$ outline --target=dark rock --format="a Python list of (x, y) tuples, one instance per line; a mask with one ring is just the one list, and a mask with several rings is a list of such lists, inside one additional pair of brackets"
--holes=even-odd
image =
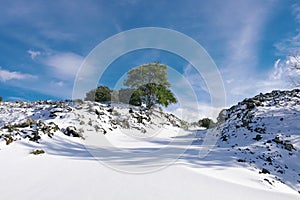
[(281, 174), (284, 174), (284, 172), (285, 171), (281, 170), (276, 171)]
[(30, 153), (34, 155), (44, 154), (45, 152), (45, 151), (41, 149), (42, 150), (35, 150)]
[(272, 158), (270, 157), (269, 156), (266, 160), (266, 161), (271, 162), (272, 162)]
[(294, 146), (292, 144), (288, 143), (284, 143), (284, 148), (289, 151), (295, 150)]
[(221, 137), (222, 141), (228, 141), (228, 136), (226, 135), (224, 135)]
[(62, 129), (62, 131), (65, 135), (69, 136), (78, 137), (83, 137), (83, 135), (76, 130), (76, 127), (72, 126), (67, 127), (66, 129)]
[(50, 118), (56, 118), (57, 116), (56, 112), (51, 111), (49, 115)]
[(3, 136), (6, 138), (4, 138), (6, 142), (6, 145), (8, 145), (12, 143), (14, 141), (12, 135), (11, 134), (7, 134)]
[(271, 186), (272, 184), (269, 180), (265, 178), (264, 180), (270, 184)]
[(29, 136), (29, 140), (35, 142), (37, 142), (38, 143), (41, 138), (38, 131), (36, 130), (32, 132), (31, 136)]
[(278, 144), (283, 144), (283, 141), (281, 140), (280, 139), (277, 135), (273, 140), (272, 138), (272, 141)]
[(262, 139), (262, 136), (258, 134), (257, 134), (255, 138), (252, 138), (257, 141), (258, 141)]
[(254, 129), (254, 131), (262, 134), (265, 134), (266, 130), (267, 129), (263, 128), (258, 127)]
[(263, 168), (261, 172), (259, 173), (266, 174), (270, 174), (270, 171), (264, 168)]

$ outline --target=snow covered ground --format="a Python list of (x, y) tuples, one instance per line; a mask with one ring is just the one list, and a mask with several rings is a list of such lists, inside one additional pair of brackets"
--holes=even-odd
[[(273, 98), (263, 100), (260, 105), (243, 102), (223, 113), (226, 121), (222, 124), (215, 148), (204, 158), (199, 158), (199, 151), (204, 148), (206, 130), (184, 130), (180, 128), (182, 121), (172, 115), (156, 111), (152, 113), (140, 111), (136, 108), (130, 109), (119, 106), (111, 106), (88, 102), (73, 105), (69, 102), (63, 102), (1, 103), (0, 108), (0, 169), (1, 173), (0, 184), (0, 199), (70, 199), (74, 200), (79, 199), (222, 199), (226, 200), (253, 199), (267, 199), (280, 200), (299, 199), (299, 150), (299, 127), (298, 123), (300, 118), (299, 93), (293, 92), (293, 97), (289, 94), (281, 94)], [(35, 150), (42, 150), (46, 153), (34, 155)], [(271, 173), (260, 173), (263, 168)], [(284, 173), (279, 171), (283, 167)], [(242, 113), (237, 117), (237, 112)]]

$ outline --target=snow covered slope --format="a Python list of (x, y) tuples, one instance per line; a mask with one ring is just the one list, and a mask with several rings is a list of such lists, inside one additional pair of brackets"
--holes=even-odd
[[(190, 131), (180, 128), (187, 124), (171, 114), (164, 113), (158, 110), (151, 112), (121, 105), (109, 105), (91, 102), (62, 102), (50, 101), (28, 102), (4, 102), (0, 104), (0, 172), (0, 199), (8, 200), (15, 199), (149, 199), (222, 199), (226, 200), (253, 199), (293, 200), (299, 199), (299, 126), (297, 122), (300, 118), (299, 91), (277, 92), (246, 100), (231, 109), (222, 112), (221, 117), (226, 118), (225, 123), (219, 126), (221, 133), (214, 149), (205, 158), (199, 158), (199, 151), (205, 147), (202, 143), (206, 136), (207, 130)], [(104, 136), (115, 148), (102, 146), (96, 149), (96, 157), (90, 150), (88, 141), (95, 136)], [(135, 168), (143, 173), (132, 173)]]
[(294, 90), (292, 91), (275, 91), (265, 94), (261, 94), (249, 99), (246, 99), (235, 106), (221, 113), (220, 117), (225, 119), (225, 123), (221, 125), (221, 138), (218, 144), (218, 148), (224, 148), (234, 156), (238, 162), (246, 163), (255, 168), (259, 169), (261, 173), (270, 174), (278, 180), (286, 184), (300, 192), (300, 90)]

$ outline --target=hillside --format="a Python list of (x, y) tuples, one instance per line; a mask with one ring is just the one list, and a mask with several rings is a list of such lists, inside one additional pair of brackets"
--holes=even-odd
[[(221, 112), (220, 117), (225, 120), (214, 129), (206, 130), (186, 130), (188, 124), (171, 114), (162, 112), (158, 109), (151, 112), (135, 107), (130, 108), (120, 104), (105, 104), (77, 101), (4, 102), (0, 104), (0, 151), (1, 169), (0, 189), (1, 199), (53, 199), (58, 197), (64, 199), (94, 199), (98, 198), (117, 199), (199, 199), (199, 195), (205, 199), (271, 199), (276, 200), (299, 199), (300, 155), (300, 124), (300, 90), (276, 91), (246, 99), (235, 106)], [(207, 136), (212, 133), (217, 137), (216, 144), (205, 157), (199, 157), (199, 152), (205, 148)]]
[(224, 148), (231, 152), (236, 157), (238, 162), (244, 162), (255, 168), (259, 169), (261, 173), (271, 174), (276, 179), (286, 184), (300, 192), (300, 103), (300, 90), (293, 90), (291, 91), (275, 91), (265, 94), (260, 94), (254, 97), (245, 100), (227, 110), (223, 111), (219, 116), (226, 121), (219, 127), (221, 130), (221, 137), (218, 143), (218, 148)]
[(39, 142), (45, 135), (51, 138), (54, 134), (58, 134), (62, 133), (68, 136), (84, 138), (87, 133), (99, 133), (106, 134), (112, 132), (117, 129), (129, 130), (133, 134), (145, 133), (150, 134), (155, 130), (162, 127), (171, 126), (180, 127), (182, 121), (174, 115), (162, 112), (157, 110), (149, 111), (134, 107), (128, 108), (127, 106), (120, 104), (113, 105), (94, 102), (85, 102), (79, 101), (75, 102), (67, 101), (49, 101), (27, 102), (18, 101), (16, 102), (5, 102), (0, 105), (0, 128), (1, 132), (0, 139), (4, 140), (7, 145), (15, 141), (22, 139), (34, 142)]

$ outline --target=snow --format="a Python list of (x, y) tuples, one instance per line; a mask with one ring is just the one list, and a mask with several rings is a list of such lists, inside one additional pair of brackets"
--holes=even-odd
[(298, 199), (299, 196), (283, 185), (276, 190), (269, 189), (266, 184), (257, 182), (258, 174), (242, 168), (213, 167), (211, 168), (205, 167), (191, 167), (184, 164), (176, 164), (154, 173), (142, 174), (138, 175), (118, 172), (102, 165), (86, 153), (80, 143), (69, 140), (64, 141), (65, 148), (61, 148), (60, 138), (56, 138), (57, 142), (52, 142), (53, 147), (47, 144), (48, 148), (44, 148), (48, 154), (37, 156), (27, 154), (31, 148), (25, 145), (16, 143), (12, 146), (1, 151), (0, 159), (6, 162), (1, 162), (1, 171), (6, 172), (1, 175), (0, 187), (1, 199), (59, 199), (158, 199), (197, 199), (201, 198), (206, 199), (259, 199), (264, 198), (278, 200)]
[[(89, 102), (74, 104), (70, 102), (36, 102), (0, 103), (0, 155), (1, 165), (0, 192), (2, 200), (57, 199), (212, 199), (236, 200), (243, 199), (250, 200), (255, 199), (290, 200), (299, 199), (299, 190), (298, 175), (300, 171), (299, 160), (300, 139), (299, 134), (300, 126), (298, 122), (300, 118), (299, 93), (294, 91), (292, 95), (288, 93), (272, 94), (275, 98), (264, 97), (263, 105), (248, 109), (245, 102), (230, 109), (224, 114), (231, 115), (220, 127), (221, 132), (213, 149), (207, 148), (206, 143), (207, 130), (200, 129), (185, 130), (179, 127), (181, 122), (176, 116), (158, 111), (148, 113), (132, 107), (133, 113), (128, 114), (129, 109), (121, 105), (109, 105)], [(276, 136), (280, 136), (280, 140), (293, 145), (296, 150), (288, 151), (282, 144), (270, 143), (264, 143)], [(82, 135), (66, 135), (61, 131), (73, 125)], [(45, 150), (44, 154), (34, 155), (30, 152), (39, 149)], [(30, 125), (18, 126), (29, 119), (36, 120)], [(199, 151), (209, 149), (209, 153), (203, 157), (199, 156)], [(259, 133), (253, 129), (265, 127), (265, 133)], [(272, 173), (268, 174), (260, 173), (262, 168), (266, 168)], [(262, 139), (257, 141), (252, 139), (258, 134), (262, 135)], [(37, 132), (40, 138), (35, 141), (31, 136)], [(267, 156), (272, 158), (272, 166), (266, 160)], [(249, 117), (252, 123), (240, 122)], [(6, 144), (9, 137), (13, 139), (12, 143)], [(278, 173), (280, 168), (284, 168), (284, 174)], [(124, 117), (128, 124), (123, 125)], [(276, 155), (281, 155), (280, 159), (276, 159)], [(143, 123), (137, 123), (141, 118)], [(56, 124), (60, 129), (55, 129)]]

